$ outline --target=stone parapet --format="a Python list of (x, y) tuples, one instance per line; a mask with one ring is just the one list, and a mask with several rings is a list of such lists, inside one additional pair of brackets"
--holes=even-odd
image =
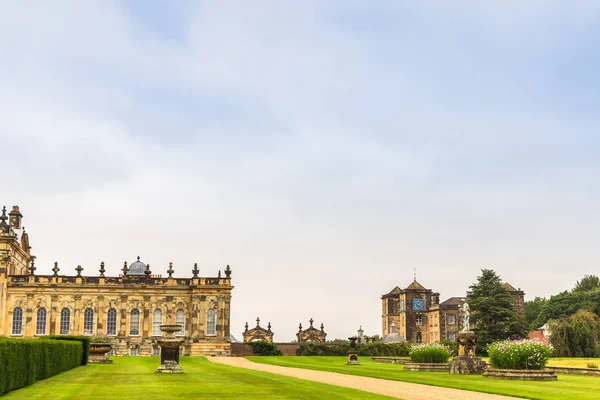
[(404, 370), (409, 371), (434, 372), (448, 372), (449, 368), (448, 363), (422, 363), (406, 362), (404, 365)]
[(499, 378), (511, 380), (521, 380), (544, 381), (548, 381), (557, 380), (556, 372), (548, 369), (540, 370), (521, 370), (501, 369), (497, 369), (489, 368), (484, 371), (482, 375), (489, 378)]

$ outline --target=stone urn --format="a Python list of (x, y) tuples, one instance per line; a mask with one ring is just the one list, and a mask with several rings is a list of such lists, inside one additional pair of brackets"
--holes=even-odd
[(161, 365), (157, 368), (156, 373), (183, 373), (183, 371), (179, 364), (179, 349), (185, 339), (176, 337), (174, 334), (182, 329), (182, 325), (174, 324), (168, 324), (166, 325), (160, 325), (160, 330), (166, 333), (166, 337), (159, 339), (157, 342), (161, 349)]
[(356, 348), (356, 342), (358, 338), (354, 336), (347, 338), (350, 342), (350, 349), (349, 351), (347, 365), (361, 365), (358, 361), (358, 356)]
[(114, 362), (111, 360), (105, 355), (112, 349), (112, 344), (105, 342), (90, 342), (90, 351), (88, 359), (88, 363), (95, 364), (109, 364)]

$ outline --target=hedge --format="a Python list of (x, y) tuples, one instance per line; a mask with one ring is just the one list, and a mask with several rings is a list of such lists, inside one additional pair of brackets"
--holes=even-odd
[(445, 345), (438, 343), (432, 343), (430, 344), (419, 344), (413, 346), (410, 353), (411, 361), (417, 363), (447, 363), (450, 356), (450, 350)]
[(45, 337), (46, 338), (55, 340), (72, 341), (77, 341), (81, 343), (83, 351), (82, 356), (81, 365), (86, 365), (88, 361), (91, 337), (89, 336), (82, 336), (60, 335), (50, 335)]
[[(408, 356), (411, 346), (409, 343), (403, 343), (387, 344), (380, 342), (375, 342), (357, 346), (355, 350), (359, 356)], [(301, 343), (298, 348), (296, 354), (299, 356), (347, 356), (351, 348), (349, 344), (320, 344), (312, 342)]]
[(83, 350), (82, 346), (76, 343), (62, 342), (44, 339), (19, 339), (0, 337), (0, 396), (10, 391), (30, 385), (35, 382), (71, 369), (81, 365)]
[(254, 354), (260, 356), (281, 356), (282, 352), (276, 348), (276, 344), (262, 340), (263, 341), (256, 341), (251, 343)]

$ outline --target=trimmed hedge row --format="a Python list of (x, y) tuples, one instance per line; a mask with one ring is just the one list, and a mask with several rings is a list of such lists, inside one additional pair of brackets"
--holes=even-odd
[[(401, 343), (387, 344), (380, 342), (375, 342), (373, 343), (363, 344), (356, 347), (356, 351), (359, 356), (408, 356), (411, 348), (410, 343)], [(349, 344), (320, 344), (312, 342), (300, 344), (296, 353), (299, 356), (346, 356), (351, 349)]]
[(67, 341), (77, 341), (81, 343), (83, 350), (81, 365), (86, 365), (88, 361), (90, 348), (91, 336), (83, 336), (61, 335), (50, 335), (45, 337), (45, 338), (49, 339)]
[(268, 342), (264, 341), (259, 341), (251, 342), (252, 348), (254, 354), (260, 356), (281, 356), (282, 352), (277, 348), (275, 343)]
[(43, 339), (16, 339), (0, 337), (0, 396), (10, 391), (30, 385), (38, 380), (58, 374), (81, 365), (83, 350), (81, 344)]

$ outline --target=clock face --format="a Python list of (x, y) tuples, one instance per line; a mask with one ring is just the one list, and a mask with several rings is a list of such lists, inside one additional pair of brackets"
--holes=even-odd
[(413, 310), (418, 311), (424, 311), (424, 300), (422, 299), (413, 299), (412, 303), (413, 307)]

